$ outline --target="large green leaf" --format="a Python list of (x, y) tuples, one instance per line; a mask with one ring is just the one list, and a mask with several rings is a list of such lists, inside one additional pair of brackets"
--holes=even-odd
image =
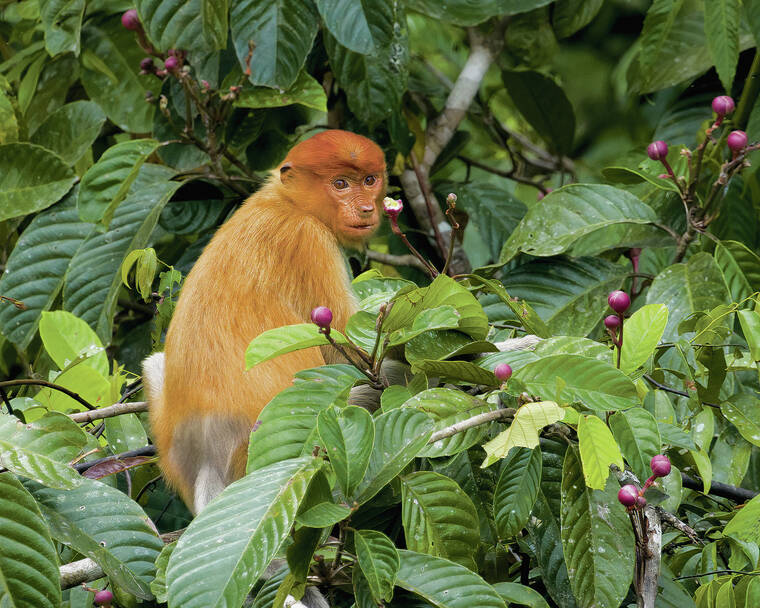
[(0, 414), (0, 465), (17, 475), (32, 479), (50, 487), (70, 490), (82, 484), (82, 478), (68, 463), (78, 456), (88, 441), (87, 436), (68, 416), (55, 412), (50, 412), (33, 422), (24, 424), (14, 416)]
[(724, 535), (733, 537), (742, 541), (750, 543), (760, 544), (760, 496), (755, 496), (730, 520), (723, 531)]
[[(403, 407), (410, 407), (425, 412), (434, 422), (434, 431), (439, 431), (456, 423), (496, 408), (497, 406), (472, 396), (462, 391), (445, 388), (434, 388), (419, 393), (404, 402)], [(426, 447), (420, 452), (420, 456), (433, 457), (449, 456), (470, 448), (481, 441), (488, 430), (488, 425), (481, 425), (438, 441)]]
[(622, 471), (624, 467), (623, 457), (612, 434), (604, 421), (594, 415), (580, 416), (577, 430), (580, 456), (583, 467), (583, 473), (586, 485), (590, 488), (604, 489), (610, 470), (610, 465), (614, 464)]
[(721, 411), (726, 418), (733, 424), (745, 440), (754, 445), (760, 447), (760, 399), (755, 395), (746, 393), (733, 396), (727, 401), (721, 404)]
[(439, 377), (448, 381), (456, 383), (481, 384), (489, 386), (495, 386), (498, 384), (493, 373), (488, 371), (476, 364), (466, 361), (449, 361), (427, 360), (414, 360), (412, 367), (413, 372), (423, 372), (430, 377)]
[(385, 45), (387, 41), (384, 37), (376, 41), (373, 36), (377, 34), (377, 30), (372, 30), (369, 25), (375, 13), (382, 12), (388, 4), (380, 0), (316, 0), (316, 4), (325, 25), (330, 32), (341, 45), (357, 53), (366, 54), (374, 52), (377, 48)]
[(420, 12), (436, 19), (464, 26), (476, 25), (494, 16), (516, 14), (529, 11), (550, 3), (553, 0), (449, 0), (442, 2), (435, 0), (409, 0), (408, 4), (410, 9)]
[[(265, 331), (252, 340), (245, 352), (246, 370), (258, 364), (284, 354), (311, 347), (331, 344), (315, 323), (306, 323), (279, 327)], [(331, 331), (331, 336), (337, 343), (346, 344), (346, 339), (339, 331)]]
[(185, 608), (218, 608), (241, 605), (250, 588), (263, 572), (289, 534), (297, 509), (305, 494), (311, 480), (320, 467), (319, 461), (308, 456), (279, 462), (257, 470), (230, 485), (195, 518), (180, 539), (170, 558), (166, 574), (170, 606), (181, 606)]
[(40, 324), (40, 334), (45, 350), (61, 371), (80, 357), (86, 357), (82, 363), (91, 367), (105, 377), (109, 375), (109, 364), (107, 356), (100, 340), (90, 327), (84, 321), (65, 311), (42, 312)]
[(327, 111), (327, 97), (325, 91), (320, 84), (306, 69), (302, 69), (295, 81), (288, 89), (283, 91), (263, 86), (256, 87), (250, 86), (243, 87), (234, 101), (235, 106), (255, 109), (287, 106), (293, 104), (298, 104), (325, 112)]
[(541, 318), (536, 313), (530, 305), (524, 300), (511, 296), (499, 281), (486, 279), (477, 275), (470, 275), (469, 279), (477, 285), (482, 285), (485, 291), (495, 294), (501, 302), (507, 306), (527, 331), (541, 338), (547, 338), (551, 337), (552, 333)]
[(537, 591), (528, 586), (517, 583), (507, 582), (500, 582), (493, 585), (494, 588), (505, 601), (520, 605), (524, 605), (530, 608), (549, 608), (549, 605), (542, 595)]
[(25, 348), (35, 335), (42, 312), (50, 308), (61, 290), (71, 259), (89, 234), (95, 230), (93, 224), (80, 221), (75, 205), (77, 189), (76, 186), (63, 201), (37, 215), (22, 233), (7, 261), (6, 270), (0, 278), (0, 294), (22, 301), (26, 307), (22, 310), (10, 305), (0, 306), (0, 333), (21, 348)]
[(249, 42), (253, 42), (255, 46), (250, 62), (250, 71), (249, 80), (254, 84), (287, 89), (293, 84), (302, 68), (317, 32), (319, 20), (317, 11), (312, 3), (299, 0), (232, 0), (230, 19), (233, 42), (241, 66), (246, 70), (249, 53)]
[(396, 585), (419, 596), (436, 608), (506, 608), (506, 604), (491, 586), (470, 569), (445, 559), (407, 550), (399, 550), (400, 566)]
[(0, 146), (0, 221), (33, 213), (48, 207), (63, 197), (69, 190), (76, 179), (71, 169), (55, 154), (37, 145), (29, 143), (12, 143)]
[(313, 444), (319, 444), (318, 438), (312, 436), (316, 428), (318, 414), (334, 403), (340, 407), (345, 407), (350, 388), (359, 380), (365, 378), (361, 372), (352, 366), (345, 364), (337, 364), (298, 372), (295, 376), (293, 386), (288, 387), (271, 400), (262, 411), (258, 419), (263, 432), (253, 431), (249, 445), (247, 470), (249, 472), (289, 458), (297, 458), (305, 448), (309, 453), (314, 445), (305, 445), (311, 436), (314, 440)]
[(717, 72), (725, 90), (730, 94), (739, 55), (739, 28), (742, 11), (741, 4), (735, 0), (710, 0), (704, 3), (704, 17), (705, 31), (708, 47)]
[(694, 254), (686, 263), (676, 264), (668, 267), (656, 276), (647, 294), (647, 303), (661, 303), (667, 307), (669, 314), (668, 323), (662, 337), (666, 340), (675, 340), (678, 334), (677, 327), (680, 322), (694, 312), (710, 310), (722, 304), (729, 304), (730, 297), (722, 274), (712, 255), (705, 252)]
[(571, 585), (580, 606), (597, 606), (601, 608), (617, 608), (626, 595), (632, 579), (634, 559), (634, 540), (630, 522), (624, 509), (617, 499), (617, 481), (610, 477), (604, 490), (594, 490), (587, 487), (584, 481), (577, 451), (570, 447), (566, 452), (563, 470), (561, 522), (562, 543)]
[(392, 598), (396, 576), (400, 566), (400, 560), (397, 549), (391, 540), (383, 533), (372, 530), (357, 530), (354, 534), (354, 540), (356, 547), (359, 566), (367, 580), (373, 596), (377, 602), (388, 601)]
[(63, 491), (43, 487), (33, 484), (30, 489), (38, 502), (54, 538), (98, 563), (109, 578), (129, 592), (143, 599), (151, 599), (149, 584), (155, 574), (154, 562), (158, 557), (163, 544), (140, 506), (119, 490), (95, 480), (83, 479), (83, 483), (76, 489)]
[(575, 117), (572, 105), (563, 90), (552, 78), (535, 71), (517, 70), (503, 70), (502, 80), (514, 104), (533, 129), (555, 150), (561, 155), (571, 152), (575, 130)]
[(145, 93), (150, 90), (156, 97), (160, 89), (160, 81), (152, 75), (139, 75), (139, 66), (146, 53), (138, 46), (133, 32), (122, 27), (117, 15), (99, 23), (88, 21), (83, 30), (82, 76), (81, 81), (90, 99), (99, 105), (111, 121), (123, 130), (136, 133), (146, 133), (151, 131), (155, 104), (145, 103)]
[(740, 323), (741, 329), (750, 350), (750, 355), (753, 361), (760, 362), (760, 311), (756, 309), (754, 310), (745, 310), (737, 310), (737, 317)]
[(402, 519), (407, 549), (449, 559), (472, 569), (476, 566), (473, 557), (478, 545), (479, 535), (479, 522), (474, 503), (453, 479), (431, 471), (419, 471), (401, 477), (402, 505)]
[(624, 338), (621, 353), (620, 370), (629, 374), (645, 363), (654, 352), (662, 336), (668, 321), (668, 310), (663, 304), (648, 304), (639, 309), (628, 319), (624, 320)]
[(494, 519), (500, 538), (509, 539), (517, 535), (527, 522), (539, 493), (542, 469), (542, 456), (539, 446), (532, 449), (517, 447), (510, 451), (506, 458), (502, 461), (499, 479), (494, 490), (493, 501), (493, 507)]
[(80, 35), (85, 6), (85, 0), (43, 0), (40, 4), (40, 17), (45, 28), (45, 43), (46, 49), (51, 56), (66, 52), (72, 52), (77, 56), (80, 51)]
[(139, 139), (126, 141), (108, 148), (99, 159), (84, 175), (80, 186), (77, 204), (81, 219), (92, 222), (102, 221), (108, 227), (116, 209), (126, 195), (135, 180), (142, 165), (158, 146), (158, 142), (151, 139)]
[(188, 49), (192, 52), (207, 52), (214, 49), (226, 48), (228, 0), (137, 0), (136, 5), (140, 19), (149, 37), (158, 49), (165, 51), (171, 48)]
[(377, 49), (371, 54), (367, 55), (352, 51), (341, 44), (331, 35), (325, 36), (325, 44), (331, 67), (341, 88), (346, 92), (348, 104), (354, 114), (361, 120), (371, 126), (375, 126), (398, 110), (401, 100), (407, 87), (409, 53), (405, 15), (402, 3), (373, 1), (374, 10), (366, 14), (370, 31)]
[(375, 438), (367, 472), (357, 491), (357, 502), (361, 504), (369, 500), (404, 469), (411, 460), (416, 457), (427, 443), (432, 433), (433, 423), (424, 413), (410, 408), (396, 408), (375, 418)]
[(350, 498), (366, 473), (372, 449), (375, 432), (372, 416), (363, 407), (349, 406), (338, 411), (333, 406), (318, 414), (318, 431), (329, 458), (339, 486), (345, 498)]
[(735, 241), (722, 241), (716, 245), (714, 255), (716, 261), (722, 272), (730, 292), (732, 301), (739, 302), (750, 296), (753, 292), (760, 291), (760, 256), (742, 243)]
[(112, 322), (121, 281), (119, 269), (123, 260), (130, 251), (145, 247), (164, 206), (182, 183), (168, 180), (174, 175), (174, 171), (162, 166), (147, 164), (140, 169), (138, 176), (125, 200), (118, 206), (107, 231), (92, 233), (79, 248), (71, 261), (63, 294), (64, 308), (90, 324), (104, 343), (110, 343)]
[(32, 497), (11, 472), (0, 473), (0, 537), (4, 546), (0, 554), (0, 605), (10, 608), (58, 608), (61, 603), (61, 594), (57, 554), (39, 508)]
[(449, 305), (432, 308), (424, 309), (417, 315), (412, 323), (411, 327), (399, 329), (389, 335), (387, 346), (390, 347), (399, 346), (424, 333), (437, 330), (450, 329), (454, 329), (458, 328), (460, 315), (454, 307)]
[[(569, 250), (579, 238), (618, 224), (644, 224), (656, 222), (657, 217), (653, 209), (629, 192), (611, 186), (599, 184), (572, 184), (552, 192), (530, 208), (520, 224), (504, 245), (499, 262), (506, 263), (521, 251), (536, 256), (552, 256)], [(625, 245), (619, 242), (610, 245), (610, 248)], [(562, 226), (562, 230), (558, 233), (557, 226)]]
[(657, 421), (648, 411), (642, 408), (633, 408), (620, 412), (614, 413), (608, 421), (613, 434), (627, 462), (640, 480), (645, 480), (651, 474), (650, 463), (652, 457), (661, 452), (661, 439)]
[(554, 31), (558, 38), (565, 38), (573, 34), (590, 23), (602, 7), (604, 0), (557, 0), (554, 5), (552, 20)]
[(31, 138), (31, 142), (44, 147), (58, 154), (67, 164), (72, 165), (88, 150), (99, 134), (107, 117), (97, 104), (89, 101), (76, 101), (67, 104), (53, 112), (48, 117), (39, 127)]

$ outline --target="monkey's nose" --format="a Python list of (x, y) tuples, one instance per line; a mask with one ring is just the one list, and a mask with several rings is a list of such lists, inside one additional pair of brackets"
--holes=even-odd
[(370, 214), (375, 210), (375, 206), (372, 204), (368, 203), (366, 204), (362, 204), (359, 206), (359, 210), (365, 215)]

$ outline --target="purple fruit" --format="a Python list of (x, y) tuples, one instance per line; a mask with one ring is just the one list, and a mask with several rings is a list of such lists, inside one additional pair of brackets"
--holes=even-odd
[(121, 20), (123, 27), (129, 30), (135, 31), (140, 29), (141, 27), (140, 21), (136, 9), (130, 9), (122, 14)]
[(318, 306), (311, 311), (311, 319), (318, 327), (325, 329), (329, 328), (333, 318), (332, 311), (328, 307), (322, 306)]
[(505, 363), (503, 363), (496, 366), (494, 370), (494, 374), (499, 382), (505, 382), (510, 379), (512, 373), (512, 369), (510, 365)]
[(728, 136), (726, 141), (728, 146), (733, 152), (737, 152), (741, 150), (747, 146), (748, 140), (747, 134), (743, 131), (739, 130), (736, 130), (731, 132)]
[(615, 290), (609, 294), (608, 301), (609, 307), (616, 312), (621, 314), (629, 308), (631, 301), (628, 294), (620, 290)]
[(655, 160), (662, 160), (667, 157), (668, 149), (668, 145), (663, 140), (659, 140), (651, 143), (647, 148), (647, 153), (650, 159)]
[(733, 99), (729, 96), (724, 95), (715, 97), (712, 101), (712, 108), (715, 113), (720, 117), (724, 116), (731, 113), (735, 109), (735, 105)]
[(668, 475), (671, 470), (671, 463), (668, 457), (662, 454), (653, 456), (650, 462), (650, 466), (653, 473), (656, 477), (663, 477)]
[(618, 499), (620, 503), (627, 507), (631, 507), (635, 505), (639, 496), (637, 487), (632, 484), (629, 484), (622, 486), (618, 493)]

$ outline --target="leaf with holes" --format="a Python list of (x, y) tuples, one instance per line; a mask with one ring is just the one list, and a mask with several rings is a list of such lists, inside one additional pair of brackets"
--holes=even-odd
[(517, 447), (512, 449), (502, 462), (500, 475), (494, 491), (493, 502), (494, 521), (501, 539), (508, 539), (516, 536), (525, 525), (537, 498), (540, 487), (542, 468), (542, 459), (540, 447), (530, 449), (523, 447)]

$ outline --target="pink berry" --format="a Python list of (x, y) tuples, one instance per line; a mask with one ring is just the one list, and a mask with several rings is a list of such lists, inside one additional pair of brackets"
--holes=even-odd
[(141, 73), (148, 74), (153, 73), (155, 70), (153, 59), (149, 57), (145, 57), (147, 58), (142, 59), (140, 63)]
[(748, 140), (747, 134), (743, 131), (739, 130), (735, 130), (730, 133), (727, 138), (727, 144), (730, 149), (735, 152), (739, 151), (747, 146)]
[(164, 63), (166, 69), (171, 71), (176, 69), (180, 66), (180, 62), (178, 58), (174, 56), (168, 56)]
[(605, 327), (609, 329), (615, 330), (620, 326), (621, 322), (620, 318), (616, 315), (610, 315), (604, 318), (604, 323)]
[(101, 590), (96, 592), (94, 596), (94, 603), (99, 606), (110, 606), (114, 599), (113, 593), (109, 590)]
[(629, 295), (621, 290), (615, 290), (608, 295), (608, 305), (617, 313), (623, 313), (628, 309), (631, 303)]
[(329, 328), (333, 318), (333, 314), (329, 308), (324, 306), (318, 306), (312, 310), (311, 315), (311, 320), (318, 326), (324, 329)]
[(639, 496), (637, 487), (632, 484), (629, 484), (622, 486), (618, 493), (618, 499), (621, 504), (627, 507), (631, 507), (635, 505)]
[(721, 117), (731, 113), (735, 109), (735, 105), (733, 99), (729, 96), (724, 95), (716, 97), (712, 100), (712, 109), (717, 115)]
[(140, 29), (141, 25), (136, 9), (130, 9), (122, 14), (121, 20), (122, 24), (126, 29), (135, 31)]
[(666, 158), (668, 151), (668, 147), (665, 141), (659, 140), (651, 143), (647, 148), (647, 153), (650, 159), (655, 160), (662, 160)]
[(503, 363), (496, 366), (494, 370), (494, 374), (499, 382), (505, 382), (510, 379), (512, 373), (512, 369), (510, 365), (505, 363)]
[(647, 502), (644, 496), (637, 496), (636, 500), (636, 504), (635, 502), (637, 508), (642, 508), (646, 506)]
[(653, 456), (650, 462), (650, 466), (653, 473), (656, 477), (663, 477), (668, 475), (671, 470), (671, 463), (668, 457), (662, 454)]

